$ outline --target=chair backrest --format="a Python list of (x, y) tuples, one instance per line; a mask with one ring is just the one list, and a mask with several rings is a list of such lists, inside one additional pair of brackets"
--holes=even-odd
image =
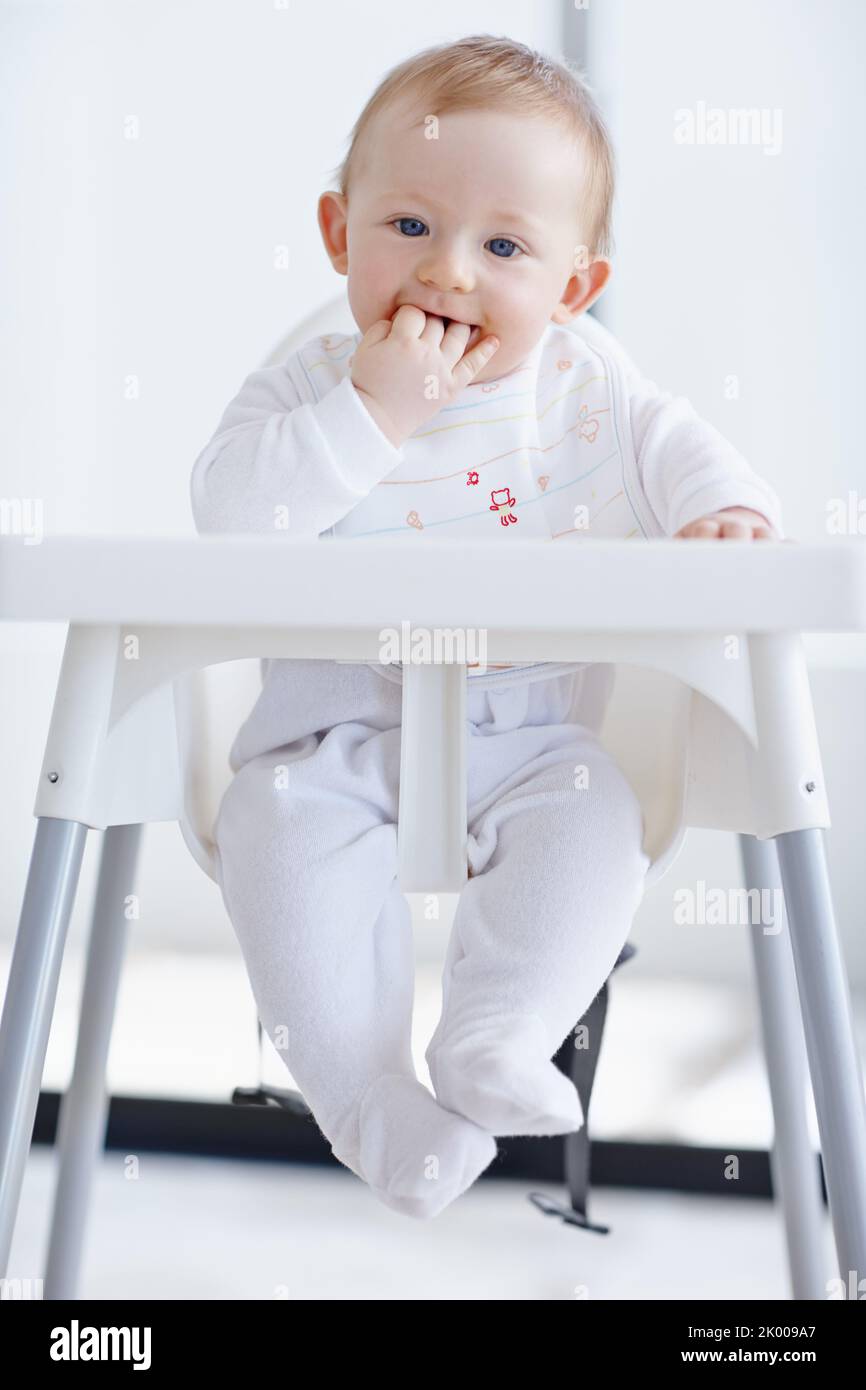
[(615, 684), (599, 737), (628, 779), (640, 803), (644, 820), (644, 849), (652, 862), (646, 881), (652, 883), (666, 873), (681, 849), (686, 829), (684, 814), (689, 758), (689, 725), (693, 691), (682, 681), (662, 670), (617, 662)]
[[(615, 685), (601, 732), (602, 742), (614, 756), (636, 792), (644, 814), (644, 848), (651, 860), (650, 882), (667, 871), (679, 851), (685, 832), (683, 819), (688, 751), (689, 710), (692, 691), (680, 680), (664, 672), (635, 665), (617, 664)], [(179, 825), (189, 849), (205, 872), (216, 879), (216, 858), (212, 835), (220, 801), (232, 778), (228, 755), (233, 739), (261, 691), (261, 662), (246, 658), (186, 673), (175, 681), (178, 728), (184, 779), (184, 813)], [(357, 333), (345, 292), (303, 319), (273, 350), (262, 365), (277, 365), (310, 339), (327, 333)], [(592, 315), (582, 314), (572, 326), (587, 342), (618, 358), (633, 371), (634, 365), (615, 338)]]
[(243, 658), (182, 673), (174, 682), (179, 751), (183, 772), (183, 815), (178, 819), (182, 835), (193, 856), (208, 876), (217, 881), (217, 863), (213, 832), (220, 803), (234, 775), (228, 760), (232, 743), (242, 723), (251, 710), (262, 688), (260, 659)]

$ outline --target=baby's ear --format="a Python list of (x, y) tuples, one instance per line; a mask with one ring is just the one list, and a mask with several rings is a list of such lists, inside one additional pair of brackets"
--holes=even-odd
[(551, 316), (553, 322), (567, 324), (590, 307), (602, 294), (612, 273), (612, 263), (605, 257), (587, 257), (585, 247), (575, 247), (575, 269), (567, 283), (560, 302)]
[(318, 224), (325, 248), (334, 269), (343, 276), (348, 274), (347, 229), (348, 217), (348, 200), (343, 194), (335, 190), (327, 190), (320, 195), (318, 206)]

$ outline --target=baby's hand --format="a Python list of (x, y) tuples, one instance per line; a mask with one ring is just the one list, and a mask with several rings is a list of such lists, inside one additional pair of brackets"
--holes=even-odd
[(734, 507), (724, 509), (692, 521), (675, 534), (675, 538), (724, 538), (754, 540), (779, 539), (776, 531), (763, 515), (746, 508)]
[[(471, 332), (469, 325), (452, 321), (446, 330), (442, 318), (427, 314), (415, 305), (402, 305), (391, 320), (379, 320), (368, 329), (355, 351), (351, 368), (351, 380), (379, 426), (397, 448), (425, 421), (433, 417), (469, 384), (498, 348), (499, 340), (493, 335), (486, 336), (469, 351), (464, 351)], [(438, 394), (431, 400), (430, 376), (438, 380)]]

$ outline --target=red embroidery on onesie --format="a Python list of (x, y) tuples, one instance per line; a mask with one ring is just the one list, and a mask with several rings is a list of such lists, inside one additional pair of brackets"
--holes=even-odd
[(518, 518), (509, 510), (516, 505), (516, 500), (511, 495), (508, 487), (491, 491), (492, 504), (489, 510), (499, 513), (500, 524), (505, 527), (512, 523), (517, 523)]
[(479, 481), (479, 475), (477, 471), (471, 470), (467, 476), (467, 485), (477, 485)]

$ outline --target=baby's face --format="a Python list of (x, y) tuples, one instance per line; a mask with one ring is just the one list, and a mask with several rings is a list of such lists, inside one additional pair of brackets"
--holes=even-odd
[(489, 111), (453, 112), (438, 118), (437, 139), (424, 134), (435, 122), (416, 110), (390, 108), (383, 111), (368, 131), (346, 200), (337, 193), (323, 193), (319, 206), (320, 227), (335, 268), (348, 275), (348, 299), (358, 327), (364, 333), (377, 319), (391, 319), (402, 304), (412, 304), (429, 313), (475, 325), (467, 346), (472, 347), (485, 333), (496, 333), (501, 345), (474, 381), (497, 379), (522, 363), (551, 321), (566, 323), (600, 294), (609, 273), (609, 262), (598, 260), (587, 269), (582, 254), (584, 154), (559, 127), (539, 118)]

